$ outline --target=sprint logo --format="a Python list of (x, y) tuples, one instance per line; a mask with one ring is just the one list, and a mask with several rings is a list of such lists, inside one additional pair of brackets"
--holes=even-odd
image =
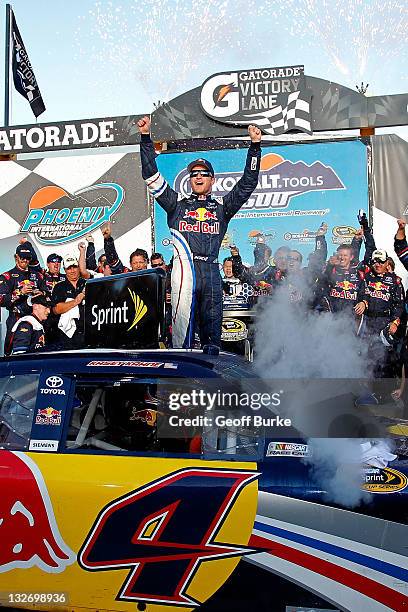
[(99, 332), (104, 326), (121, 325), (127, 325), (131, 323), (126, 331), (129, 331), (136, 327), (137, 325), (147, 313), (147, 306), (136, 292), (128, 288), (134, 309), (133, 321), (131, 313), (132, 308), (125, 299), (122, 304), (116, 304), (112, 301), (108, 307), (101, 308), (97, 305), (93, 305), (91, 311), (92, 314), (91, 325), (96, 327)]
[(135, 292), (128, 288), (130, 295), (134, 305), (135, 312), (134, 319), (127, 331), (129, 331), (138, 324), (141, 320), (147, 313), (147, 308), (143, 301)]

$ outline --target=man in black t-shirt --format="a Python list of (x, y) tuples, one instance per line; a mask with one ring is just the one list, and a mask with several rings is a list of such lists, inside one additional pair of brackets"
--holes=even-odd
[(86, 280), (80, 276), (80, 273), (77, 256), (71, 255), (64, 258), (64, 265), (66, 276), (66, 280), (55, 285), (52, 295), (53, 313), (58, 316), (57, 327), (58, 325), (57, 341), (64, 348), (70, 349), (83, 347), (84, 343), (84, 328), (85, 308), (84, 301)]

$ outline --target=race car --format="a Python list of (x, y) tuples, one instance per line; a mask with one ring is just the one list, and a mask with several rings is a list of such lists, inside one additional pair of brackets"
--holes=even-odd
[[(42, 610), (146, 611), (151, 612), (198, 610), (206, 612), (283, 612), (299, 610), (350, 610), (379, 611), (408, 609), (407, 508), (408, 465), (403, 452), (389, 452), (386, 465), (367, 463), (361, 482), (361, 499), (351, 508), (342, 502), (356, 485), (343, 470), (338, 500), (329, 497), (331, 470), (323, 487), (318, 460), (309, 460), (319, 446), (300, 437), (295, 428), (266, 425), (264, 417), (273, 419), (278, 410), (281, 388), (265, 389), (252, 366), (241, 357), (225, 353), (210, 356), (200, 351), (98, 349), (67, 352), (49, 352), (21, 355), (0, 361), (0, 601), (2, 607)], [(248, 408), (242, 405), (242, 396), (261, 391), (270, 394), (271, 406), (262, 412), (262, 421), (248, 420)], [(218, 393), (239, 396), (226, 407)]]

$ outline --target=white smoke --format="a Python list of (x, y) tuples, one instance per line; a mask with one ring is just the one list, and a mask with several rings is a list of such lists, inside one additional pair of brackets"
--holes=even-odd
[(313, 478), (321, 486), (328, 501), (332, 501), (347, 507), (355, 507), (371, 499), (370, 493), (361, 489), (362, 484), (361, 445), (358, 439), (315, 438), (308, 440), (310, 455), (303, 460), (310, 468)]
[[(293, 390), (281, 404), (285, 416), (290, 417), (294, 426), (299, 428), (308, 438), (320, 417), (323, 421), (326, 414), (307, 411), (318, 402), (328, 401), (328, 405), (352, 390), (358, 395), (361, 390), (359, 379), (366, 377), (369, 369), (364, 345), (356, 334), (357, 322), (352, 314), (342, 313), (319, 313), (308, 308), (307, 304), (310, 291), (301, 275), (295, 278), (296, 292), (291, 291), (285, 286), (275, 292), (273, 298), (267, 299), (261, 304), (256, 329), (254, 366), (258, 374), (272, 387), (275, 379), (288, 379), (292, 381), (287, 387)], [(307, 460), (312, 474), (329, 500), (349, 507), (357, 506), (371, 496), (362, 489), (362, 452), (360, 439), (328, 438), (309, 438), (312, 453)], [(303, 293), (303, 302), (290, 303), (290, 294), (298, 296)], [(307, 434), (309, 420), (314, 420)]]

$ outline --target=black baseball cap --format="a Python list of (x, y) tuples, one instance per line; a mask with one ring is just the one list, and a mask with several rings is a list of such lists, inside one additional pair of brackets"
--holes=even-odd
[(55, 253), (51, 253), (53, 254), (48, 255), (47, 259), (47, 263), (61, 263), (63, 258), (59, 255)]
[(15, 252), (21, 259), (32, 260), (32, 253), (30, 249), (23, 244), (19, 244), (21, 245), (18, 245)]
[(51, 308), (51, 300), (47, 297), (44, 295), (39, 295), (31, 298), (31, 303), (32, 305), (36, 304)]
[(199, 165), (203, 166), (210, 172), (213, 177), (214, 175), (214, 170), (212, 165), (209, 161), (202, 158), (195, 160), (189, 164), (188, 163), (187, 170), (189, 174), (190, 174), (195, 166), (199, 166)]

